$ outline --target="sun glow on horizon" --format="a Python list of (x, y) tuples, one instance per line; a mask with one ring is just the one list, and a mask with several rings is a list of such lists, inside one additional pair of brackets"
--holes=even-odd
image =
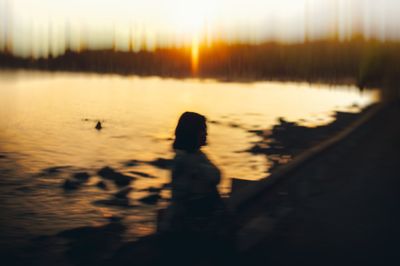
[[(315, 39), (332, 36), (333, 31), (342, 41), (356, 33), (363, 33), (367, 38), (390, 39), (400, 39), (399, 17), (400, 11), (400, 2), (396, 0), (371, 1), (367, 0), (246, 0), (148, 0), (144, 1), (134, 0), (0, 0), (0, 51), (8, 51), (19, 56), (36, 58), (61, 55), (67, 50), (79, 51), (85, 49), (93, 50), (114, 48), (119, 51), (128, 51), (153, 50), (160, 47), (187, 47), (198, 48), (204, 44), (211, 45), (216, 39), (227, 42), (258, 43), (270, 40), (284, 42), (301, 42), (306, 39)], [(196, 49), (192, 49), (193, 58), (197, 54)], [(193, 45), (196, 38), (198, 45)]]
[(198, 38), (195, 35), (193, 38), (191, 49), (191, 66), (192, 72), (194, 75), (197, 74), (199, 65), (199, 54), (200, 46)]

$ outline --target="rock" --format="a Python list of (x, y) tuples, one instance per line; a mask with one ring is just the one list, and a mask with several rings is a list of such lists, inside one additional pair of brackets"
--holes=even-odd
[(262, 136), (265, 135), (265, 131), (267, 130), (248, 130), (248, 132), (254, 134), (258, 136)]
[(74, 190), (79, 188), (81, 184), (82, 183), (77, 180), (67, 179), (68, 180), (64, 180), (66, 181), (64, 182), (62, 187), (66, 190)]
[(141, 163), (140, 161), (136, 160), (130, 160), (125, 162), (124, 161), (124, 166), (129, 167), (137, 166), (137, 165)]
[(42, 169), (41, 173), (46, 175), (50, 175), (57, 174), (61, 172), (62, 172), (63, 169), (69, 168), (69, 166), (53, 166), (55, 167), (51, 167), (43, 169)]
[(231, 123), (228, 124), (228, 125), (233, 128), (240, 128), (241, 126), (242, 125), (233, 122)]
[(161, 188), (154, 187), (151, 187), (147, 188), (147, 191), (153, 193), (158, 193), (163, 189)]
[(170, 188), (172, 187), (172, 183), (170, 182), (166, 183), (165, 182), (162, 186), (163, 189)]
[(155, 176), (151, 175), (150, 174), (138, 171), (131, 171), (128, 173), (131, 173), (138, 176), (148, 178), (155, 178)]
[(106, 166), (102, 168), (96, 173), (100, 176), (106, 178), (109, 176), (111, 176), (117, 172), (112, 168), (107, 166)]
[(73, 174), (73, 178), (83, 181), (87, 181), (90, 177), (90, 175), (86, 172), (80, 172)]
[(100, 130), (102, 129), (102, 125), (100, 121), (98, 121), (95, 127), (95, 129)]
[(120, 190), (116, 193), (115, 192), (114, 197), (121, 199), (126, 199), (128, 195), (133, 189), (131, 187), (127, 187), (125, 188), (124, 188)]
[(259, 144), (256, 144), (254, 145), (249, 149), (246, 151), (254, 154), (256, 154), (265, 153), (268, 148), (264, 147)]
[(155, 159), (157, 160), (151, 161), (148, 163), (156, 167), (163, 169), (170, 169), (172, 168), (173, 160), (171, 159), (159, 158)]
[(154, 193), (160, 193), (164, 187), (162, 186), (160, 187), (150, 187), (143, 189), (142, 189), (139, 191)]
[(106, 166), (99, 170), (97, 174), (103, 178), (111, 180), (118, 186), (125, 186), (129, 185), (132, 180), (132, 177), (127, 176), (120, 173), (114, 170), (113, 168)]
[(99, 181), (96, 185), (97, 187), (103, 189), (103, 190), (107, 190), (108, 189), (107, 184), (103, 181)]
[(114, 181), (116, 185), (121, 187), (129, 185), (131, 181), (131, 178), (123, 175), (121, 175), (121, 176), (115, 179), (114, 180)]
[(158, 194), (153, 194), (146, 196), (138, 200), (141, 202), (146, 204), (153, 205), (157, 203), (160, 198), (161, 200), (161, 196)]

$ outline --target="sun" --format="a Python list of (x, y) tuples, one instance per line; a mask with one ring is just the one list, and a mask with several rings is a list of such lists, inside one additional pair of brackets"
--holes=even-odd
[(216, 1), (210, 0), (205, 0), (201, 1), (197, 0), (177, 0), (171, 1), (172, 15), (172, 22), (177, 31), (184, 35), (189, 36), (199, 36), (204, 30), (206, 24), (211, 22), (215, 17), (217, 10), (217, 6)]
[(173, 8), (172, 24), (175, 29), (182, 38), (186, 40), (191, 47), (191, 59), (192, 73), (197, 74), (199, 66), (199, 54), (201, 43), (201, 39), (205, 32), (207, 24), (212, 22), (216, 18), (217, 8), (217, 1), (211, 0), (204, 0), (200, 1), (196, 0), (187, 0), (183, 1), (179, 0), (175, 0), (170, 3)]

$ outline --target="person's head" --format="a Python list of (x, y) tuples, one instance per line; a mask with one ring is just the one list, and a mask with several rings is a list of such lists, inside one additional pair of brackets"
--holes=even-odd
[(199, 150), (201, 146), (206, 145), (207, 129), (206, 122), (206, 118), (198, 113), (190, 112), (184, 112), (180, 117), (177, 126), (175, 130), (175, 140), (173, 144), (173, 149), (183, 150), (187, 152), (195, 152)]

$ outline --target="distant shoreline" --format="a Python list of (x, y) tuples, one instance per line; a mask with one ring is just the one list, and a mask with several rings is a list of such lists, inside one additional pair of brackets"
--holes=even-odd
[(296, 44), (268, 43), (254, 45), (246, 44), (230, 44), (222, 43), (200, 49), (198, 56), (198, 61), (193, 61), (190, 47), (182, 48), (165, 48), (152, 51), (116, 51), (112, 49), (75, 51), (67, 50), (63, 55), (45, 58), (19, 57), (9, 52), (0, 52), (0, 69), (30, 69), (50, 71), (59, 71), (93, 73), (105, 74), (134, 75), (143, 77), (154, 76), (165, 78), (186, 78), (213, 79), (224, 82), (283, 81), (331, 84), (335, 85), (339, 84), (354, 85), (360, 88), (392, 87), (399, 84), (400, 70), (396, 67), (400, 61), (400, 42), (389, 42), (369, 41), (361, 39), (356, 39), (342, 42), (338, 40), (323, 40)]
[[(339, 85), (344, 85), (353, 86), (357, 87), (357, 81), (353, 78), (329, 79), (318, 78), (312, 79), (290, 78), (263, 78), (241, 77), (233, 77), (211, 76), (196, 76), (192, 75), (182, 76), (170, 75), (166, 75), (146, 74), (148, 75), (131, 73), (127, 74), (116, 72), (102, 72), (87, 70), (75, 70), (55, 69), (51, 69), (15, 67), (5, 67), (0, 65), (0, 71), (11, 71), (9, 72), (18, 71), (36, 72), (53, 73), (71, 73), (94, 74), (102, 75), (106, 74), (111, 75), (116, 75), (124, 77), (133, 77), (150, 78), (152, 77), (164, 79), (174, 79), (178, 80), (195, 79), (202, 81), (212, 80), (213, 81), (225, 83), (241, 83), (248, 84), (260, 82), (272, 82), (295, 83), (304, 83), (318, 85), (317, 84), (334, 86)], [(374, 89), (380, 86), (376, 85), (365, 86), (366, 89)]]

